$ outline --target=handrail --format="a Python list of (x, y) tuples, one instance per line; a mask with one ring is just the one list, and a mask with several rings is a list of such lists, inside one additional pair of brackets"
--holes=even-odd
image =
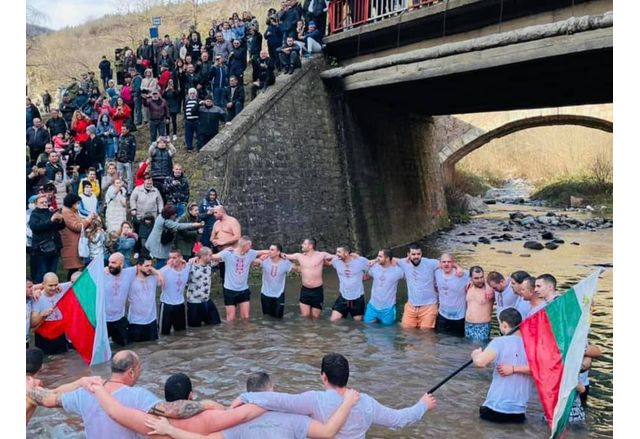
[(331, 0), (328, 10), (329, 34), (332, 34), (357, 27), (367, 23), (380, 20), (408, 11), (441, 2), (442, 0)]

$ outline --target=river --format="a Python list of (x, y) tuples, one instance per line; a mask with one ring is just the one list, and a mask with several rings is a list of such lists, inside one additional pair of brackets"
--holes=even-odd
[[(359, 324), (350, 320), (332, 324), (327, 320), (336, 295), (337, 279), (332, 268), (325, 271), (325, 307), (322, 321), (300, 320), (297, 309), (299, 278), (293, 277), (287, 281), (285, 319), (278, 321), (261, 317), (257, 282), (253, 286), (251, 321), (189, 330), (184, 335), (162, 337), (158, 342), (135, 344), (131, 346), (142, 358), (143, 370), (139, 384), (162, 396), (164, 380), (172, 373), (183, 372), (191, 377), (197, 398), (211, 398), (228, 405), (243, 390), (247, 373), (266, 369), (271, 375), (277, 390), (288, 392), (321, 389), (319, 372), (321, 356), (330, 352), (340, 352), (349, 359), (351, 367), (350, 385), (377, 398), (380, 402), (397, 408), (412, 405), (428, 389), (470, 358), (469, 354), (476, 346), (469, 341), (428, 331), (402, 330), (398, 325), (384, 328)], [(500, 242), (473, 245), (467, 232), (490, 235), (500, 231), (499, 222), (508, 219), (508, 213), (518, 210), (540, 214), (549, 210), (538, 207), (496, 204), (487, 213), (474, 218), (470, 223), (458, 226), (424, 241), (426, 256), (437, 257), (441, 251), (450, 251), (466, 267), (477, 264), (507, 274), (522, 268), (532, 274), (553, 273), (562, 291), (591, 272), (594, 265), (613, 262), (612, 229), (560, 231), (556, 234), (567, 242), (555, 250), (524, 250), (522, 241)], [(438, 407), (415, 425), (398, 431), (372, 428), (368, 438), (422, 438), (426, 437), (493, 438), (548, 438), (548, 428), (543, 419), (537, 396), (532, 392), (526, 424), (517, 426), (494, 425), (478, 419), (478, 408), (483, 402), (491, 380), (491, 368), (481, 370), (470, 367), (436, 392)], [(591, 383), (586, 426), (571, 426), (567, 438), (594, 438), (613, 437), (612, 369), (613, 333), (613, 276), (610, 268), (600, 277), (590, 340), (602, 348), (604, 356), (595, 361), (590, 375)], [(27, 429), (27, 438), (83, 438), (80, 418), (55, 410), (39, 408)], [(48, 361), (39, 377), (48, 385), (53, 386), (89, 373), (107, 376), (108, 372), (104, 365), (90, 371), (74, 352)], [(406, 289), (402, 281), (398, 296), (399, 312), (406, 299)], [(213, 298), (220, 310), (223, 303), (218, 290)], [(589, 214), (569, 213), (578, 218)], [(371, 286), (366, 282), (367, 297)]]

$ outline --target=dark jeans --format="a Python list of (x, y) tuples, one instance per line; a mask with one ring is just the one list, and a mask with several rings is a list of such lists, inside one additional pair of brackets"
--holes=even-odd
[(44, 254), (40, 253), (31, 256), (35, 272), (31, 273), (34, 284), (41, 283), (44, 275), (49, 272), (57, 273), (57, 268), (59, 256), (57, 253)]
[(157, 139), (158, 135), (163, 136), (165, 135), (165, 119), (151, 119), (149, 123), (150, 133), (150, 141), (152, 142)]
[(197, 136), (198, 120), (185, 120), (185, 141), (187, 150), (193, 150), (193, 139), (194, 135)]
[(134, 96), (134, 122), (136, 126), (142, 124), (142, 97), (140, 96)]
[(232, 108), (228, 108), (227, 111), (227, 122), (231, 121), (236, 116), (243, 110), (243, 104), (240, 102), (235, 102)]
[[(179, 113), (171, 113), (170, 118), (171, 118), (171, 127), (173, 131), (173, 135), (177, 135), (177, 114)], [(166, 136), (167, 135), (169, 135), (171, 131), (170, 130), (170, 124), (166, 122), (165, 127)]]
[(224, 97), (226, 89), (226, 87), (218, 87), (213, 89), (213, 96), (214, 104), (219, 107), (224, 108)]
[(288, 68), (292, 69), (299, 68), (301, 64), (299, 55), (297, 51), (292, 50), (289, 54), (282, 52), (279, 53), (279, 58), (281, 66), (286, 69)]

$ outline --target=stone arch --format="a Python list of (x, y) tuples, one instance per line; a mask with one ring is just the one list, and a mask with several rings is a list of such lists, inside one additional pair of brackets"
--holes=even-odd
[(570, 114), (557, 114), (553, 115), (547, 115), (527, 117), (506, 123), (492, 130), (485, 132), (476, 129), (477, 135), (463, 144), (458, 148), (451, 152), (445, 157), (441, 157), (441, 164), (445, 181), (450, 183), (455, 166), (462, 158), (493, 140), (526, 129), (545, 126), (572, 125), (582, 126), (611, 133), (613, 132), (613, 122), (601, 118), (589, 116)]

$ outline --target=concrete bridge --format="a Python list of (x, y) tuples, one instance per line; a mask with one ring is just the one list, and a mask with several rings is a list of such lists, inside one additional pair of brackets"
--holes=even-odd
[[(325, 38), (327, 57), (316, 56), (293, 75), (279, 76), (276, 85), (248, 105), (227, 130), (215, 137), (198, 155), (196, 191), (214, 185), (244, 229), (260, 246), (279, 241), (291, 252), (304, 236), (315, 236), (323, 250), (347, 242), (368, 255), (383, 247), (399, 246), (431, 233), (448, 222), (443, 186), (456, 161), (495, 138), (535, 126), (569, 124), (580, 125), (612, 132), (612, 120), (591, 113), (582, 106), (612, 103), (612, 1), (520, 0), (451, 0), (345, 30)], [(478, 125), (472, 115), (483, 111), (496, 116)]]

